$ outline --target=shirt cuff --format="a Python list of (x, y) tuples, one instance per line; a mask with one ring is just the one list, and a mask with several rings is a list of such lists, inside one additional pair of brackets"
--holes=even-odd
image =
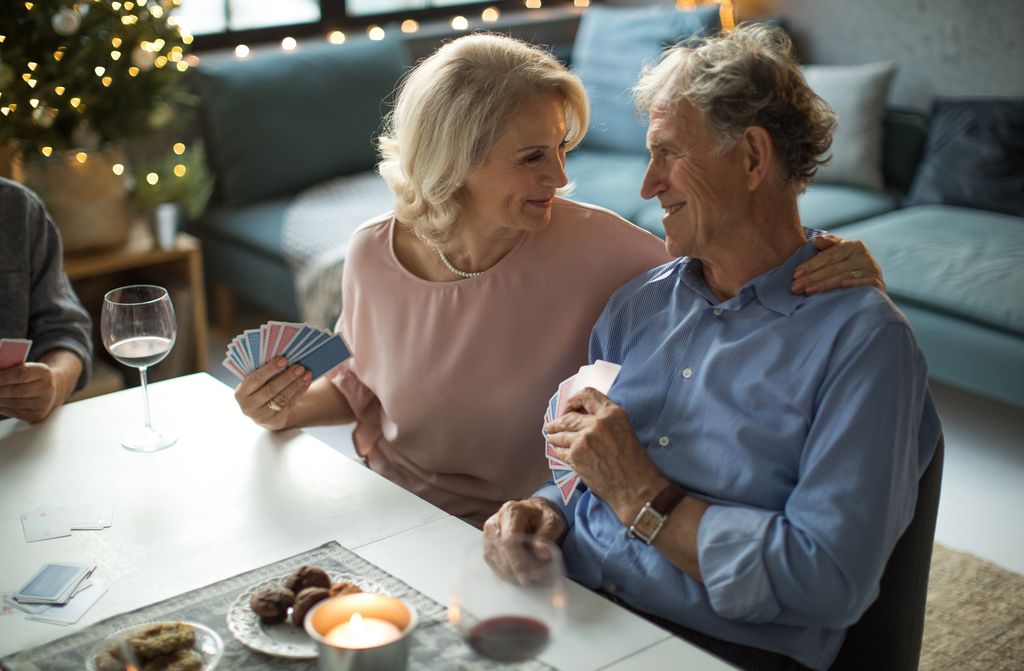
[(714, 611), (724, 618), (736, 621), (762, 622), (772, 620), (780, 614), (781, 607), (772, 590), (765, 562), (767, 530), (776, 514), (742, 507), (713, 505), (705, 511), (698, 530), (697, 541), (701, 575)]
[(559, 487), (550, 479), (547, 483), (534, 493), (535, 497), (543, 498), (553, 504), (556, 509), (560, 511), (565, 519), (567, 525), (567, 529), (571, 530), (574, 526), (576, 510), (583, 493), (586, 490), (581, 486), (577, 487), (571, 495), (568, 503), (563, 502)]

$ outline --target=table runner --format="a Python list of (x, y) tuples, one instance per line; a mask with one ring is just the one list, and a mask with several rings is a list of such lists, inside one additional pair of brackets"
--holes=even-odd
[(331, 541), (309, 551), (156, 603), (100, 621), (74, 634), (4, 658), (0, 662), (11, 671), (82, 671), (86, 655), (104, 638), (121, 629), (149, 621), (182, 620), (203, 624), (218, 632), (224, 643), (224, 654), (217, 668), (227, 670), (243, 669), (255, 671), (293, 670), (316, 671), (317, 660), (294, 660), (275, 658), (250, 650), (235, 639), (228, 628), (226, 618), (228, 609), (241, 592), (257, 583), (291, 571), (304, 564), (356, 575), (375, 581), (394, 596), (405, 600), (418, 610), (419, 624), (411, 639), (409, 670), (460, 669), (521, 669), (525, 671), (539, 671), (553, 668), (535, 660), (517, 665), (501, 664), (479, 657), (467, 646), (447, 619), (444, 606), (335, 542)]

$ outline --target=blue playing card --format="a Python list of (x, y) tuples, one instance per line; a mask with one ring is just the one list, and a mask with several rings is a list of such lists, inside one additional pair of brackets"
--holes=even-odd
[(317, 329), (307, 325), (303, 325), (298, 333), (294, 337), (284, 351), (281, 352), (282, 355), (289, 358), (289, 363), (292, 363), (291, 356), (293, 353), (298, 352), (305, 342), (307, 342), (314, 334), (318, 333)]
[(288, 363), (292, 364), (300, 360), (324, 344), (333, 335), (331, 332), (314, 329), (306, 341), (288, 355)]
[(260, 329), (250, 329), (245, 331), (243, 341), (247, 348), (247, 352), (249, 355), (255, 370), (260, 367), (265, 363), (260, 358)]
[(322, 344), (312, 351), (306, 354), (298, 363), (310, 370), (314, 380), (329, 371), (349, 357), (351, 353), (339, 335), (333, 335)]

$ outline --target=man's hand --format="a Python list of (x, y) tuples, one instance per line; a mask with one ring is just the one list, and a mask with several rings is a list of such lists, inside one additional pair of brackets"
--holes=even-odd
[(791, 289), (795, 293), (804, 293), (808, 295), (830, 291), (841, 288), (849, 288), (861, 286), (873, 286), (884, 291), (885, 285), (881, 269), (864, 244), (857, 240), (846, 240), (830, 234), (825, 234), (814, 238), (814, 244), (821, 253), (802, 263), (795, 269)]
[(0, 371), (0, 414), (35, 423), (46, 419), (56, 407), (61, 406), (74, 389), (82, 370), (82, 360), (71, 351), (58, 349), (45, 354), (40, 362), (29, 362)]
[(244, 378), (235, 391), (235, 398), (243, 413), (265, 428), (273, 430), (281, 430), (290, 426), (290, 416), (295, 403), (310, 386), (312, 374), (299, 364), (288, 366), (286, 358), (279, 357), (262, 366)]
[(535, 497), (524, 500), (507, 502), (484, 523), (484, 558), (493, 570), (504, 577), (516, 580), (523, 584), (528, 583), (531, 570), (550, 559), (542, 554), (546, 550), (545, 546), (522, 541), (524, 535), (558, 544), (567, 529), (567, 524), (561, 513), (546, 499)]
[(590, 490), (609, 504), (624, 525), (630, 524), (644, 504), (655, 496), (669, 483), (659, 472), (633, 431), (627, 413), (601, 393), (592, 388), (586, 388), (569, 399), (565, 414), (547, 424), (544, 429), (557, 457), (572, 466)]

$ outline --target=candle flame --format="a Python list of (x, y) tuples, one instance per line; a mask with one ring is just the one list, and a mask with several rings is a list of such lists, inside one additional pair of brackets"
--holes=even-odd
[(355, 612), (350, 619), (350, 624), (354, 633), (361, 632), (362, 628), (365, 626), (361, 614)]

